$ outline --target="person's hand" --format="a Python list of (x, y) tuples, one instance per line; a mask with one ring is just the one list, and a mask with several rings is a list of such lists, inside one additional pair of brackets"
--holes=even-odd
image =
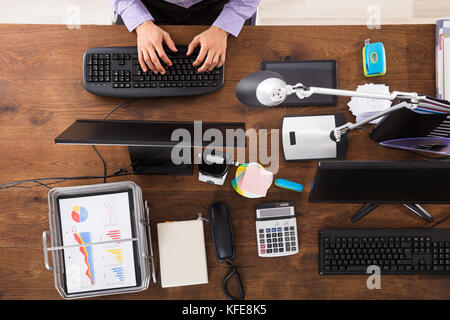
[(178, 51), (177, 50), (173, 41), (168, 33), (157, 26), (150, 19), (141, 24), (136, 28), (137, 38), (138, 57), (141, 68), (146, 72), (147, 70), (147, 66), (155, 73), (165, 74), (165, 70), (160, 61), (160, 59), (167, 65), (171, 67), (172, 63), (166, 54), (163, 48), (163, 42), (165, 42), (168, 48), (174, 52)]
[(227, 39), (228, 33), (225, 31), (215, 26), (211, 26), (210, 28), (196, 36), (189, 45), (187, 55), (191, 55), (196, 47), (200, 44), (200, 52), (193, 64), (193, 66), (203, 65), (198, 70), (198, 72), (205, 72), (213, 70), (216, 67), (220, 67), (224, 64), (225, 60), (227, 44)]

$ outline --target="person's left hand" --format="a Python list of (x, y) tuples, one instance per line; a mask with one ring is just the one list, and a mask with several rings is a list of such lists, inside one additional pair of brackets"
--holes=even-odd
[(200, 45), (200, 52), (193, 64), (193, 66), (203, 65), (198, 70), (198, 72), (205, 72), (213, 70), (216, 67), (220, 67), (224, 64), (225, 60), (227, 44), (227, 39), (228, 33), (225, 31), (215, 26), (212, 26), (198, 35), (192, 40), (188, 47), (187, 56), (191, 55), (196, 47)]

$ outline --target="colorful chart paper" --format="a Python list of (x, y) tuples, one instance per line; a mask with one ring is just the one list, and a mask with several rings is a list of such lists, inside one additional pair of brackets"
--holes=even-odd
[(64, 246), (76, 246), (64, 249), (64, 259), (67, 293), (74, 293), (135, 286), (137, 283), (135, 265), (135, 257), (132, 241), (119, 241), (133, 238), (131, 216), (128, 191), (116, 193), (60, 199), (59, 204), (63, 242)]

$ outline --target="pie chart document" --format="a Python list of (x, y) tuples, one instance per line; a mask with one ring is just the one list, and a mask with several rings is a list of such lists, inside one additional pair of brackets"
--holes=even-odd
[[(63, 250), (65, 273), (65, 286), (68, 293), (87, 292), (118, 288), (133, 287), (138, 284), (135, 256), (136, 252), (133, 241), (113, 241), (133, 238), (132, 208), (130, 206), (130, 192), (109, 193), (97, 195), (65, 198), (58, 199), (63, 246), (74, 246)], [(95, 244), (99, 243), (108, 242), (104, 244)]]

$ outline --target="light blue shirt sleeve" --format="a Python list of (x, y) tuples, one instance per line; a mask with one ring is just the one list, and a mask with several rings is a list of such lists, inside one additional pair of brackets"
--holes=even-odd
[(230, 0), (224, 7), (222, 11), (218, 17), (213, 24), (213, 25), (218, 27), (226, 31), (236, 37), (238, 36), (246, 20), (252, 16), (255, 13), (260, 2), (260, 0)]
[(109, 1), (116, 13), (121, 16), (127, 28), (131, 33), (135, 28), (145, 21), (150, 20), (154, 20), (152, 16), (149, 12), (145, 5), (139, 0), (109, 0)]
[[(260, 0), (230, 0), (225, 6), (213, 24), (213, 25), (218, 27), (237, 37), (240, 32), (245, 21), (255, 13), (260, 2)], [(130, 32), (143, 22), (147, 20), (154, 20), (152, 16), (144, 4), (139, 0), (109, 0), (116, 13), (121, 16), (126, 26)], [(193, 1), (194, 4), (201, 1)], [(166, 1), (172, 3), (175, 1)]]

